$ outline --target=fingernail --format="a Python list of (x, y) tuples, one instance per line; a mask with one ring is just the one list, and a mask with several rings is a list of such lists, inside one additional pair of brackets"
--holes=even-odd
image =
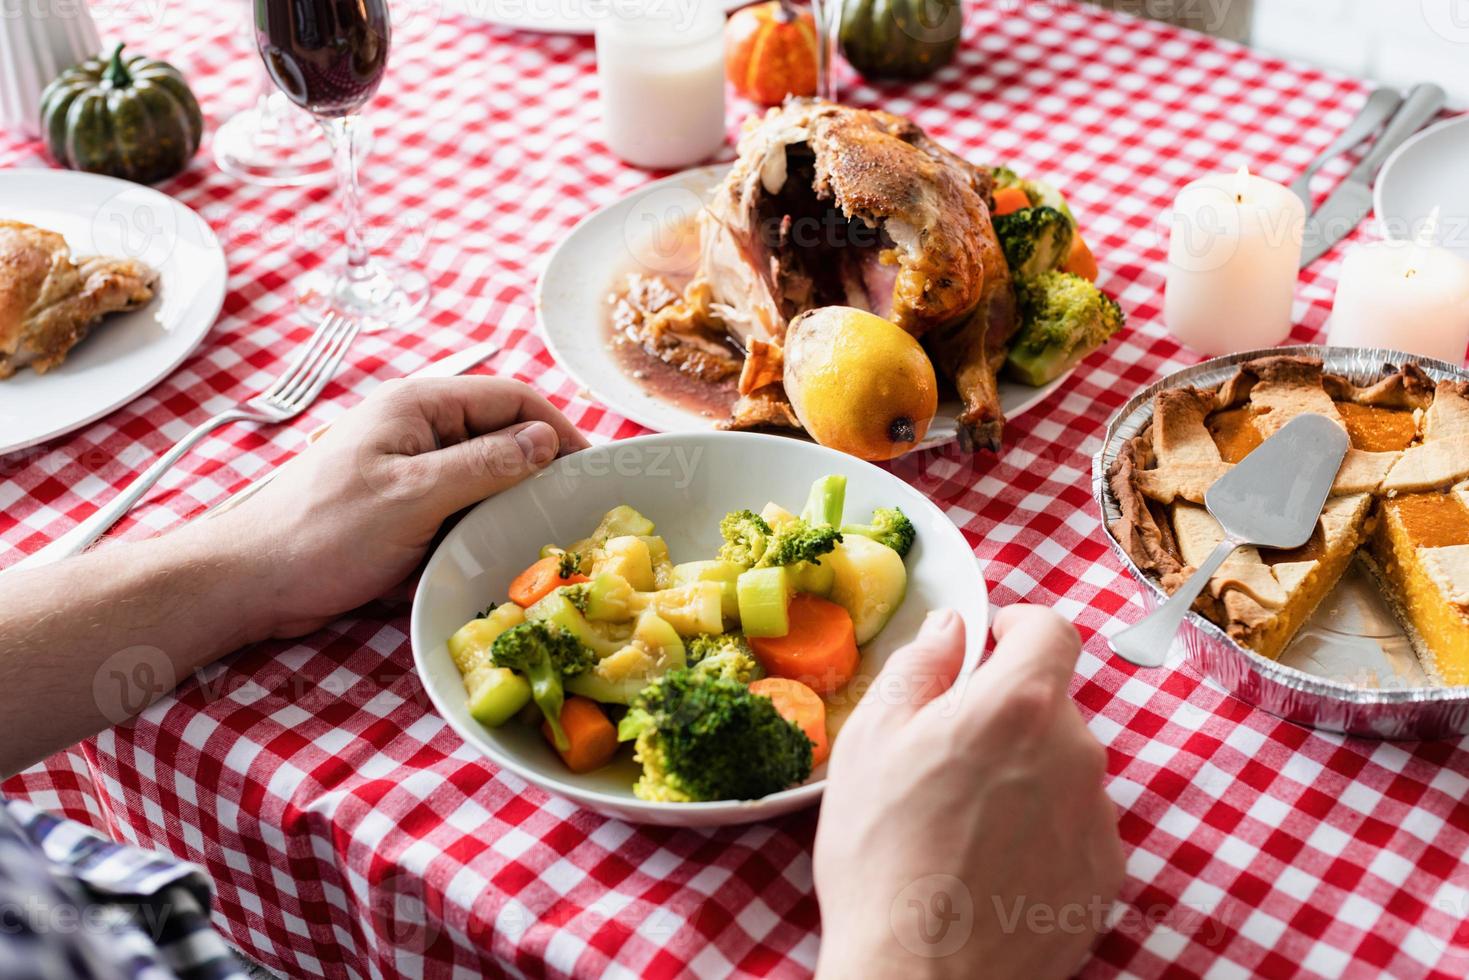
[(927, 636), (931, 637), (943, 635), (952, 629), (957, 614), (952, 609), (937, 609), (929, 612), (925, 618), (920, 630), (920, 636)]
[(537, 467), (542, 467), (555, 458), (559, 442), (556, 432), (550, 425), (539, 421), (526, 424), (514, 433), (514, 439), (526, 460)]

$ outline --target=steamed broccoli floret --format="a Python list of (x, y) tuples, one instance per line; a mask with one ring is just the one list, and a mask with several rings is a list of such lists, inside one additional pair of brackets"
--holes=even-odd
[(584, 582), (571, 586), (566, 586), (559, 589), (560, 593), (568, 599), (576, 610), (584, 615), (587, 613), (590, 596), (591, 583)]
[(994, 217), (993, 222), (995, 233), (1014, 278), (1021, 279), (1037, 276), (1060, 267), (1069, 254), (1075, 229), (1073, 221), (1064, 213), (1053, 207), (1043, 205), (1031, 207)]
[(791, 565), (803, 561), (813, 561), (832, 550), (841, 539), (840, 531), (833, 527), (814, 527), (801, 520), (791, 521), (774, 530), (758, 515), (746, 509), (729, 513), (721, 522), (720, 529), (725, 541), (718, 554), (719, 558), (747, 568), (758, 568)]
[(563, 579), (569, 578), (574, 575), (579, 574), (584, 557), (579, 552), (563, 552), (559, 555), (558, 564), (558, 574)]
[(511, 669), (525, 676), (531, 686), (532, 696), (549, 725), (558, 748), (565, 749), (569, 744), (560, 723), (560, 715), (564, 700), (563, 678), (586, 672), (596, 663), (595, 655), (570, 634), (545, 622), (531, 621), (512, 627), (497, 637), (491, 649), (491, 659), (495, 666)]
[(1029, 385), (1044, 385), (1059, 376), (1121, 329), (1125, 319), (1118, 304), (1104, 294), (1090, 281), (1071, 273), (1051, 272), (1016, 284), (1021, 324), (1008, 354), (1007, 371), (1012, 377)]
[(773, 532), (769, 524), (751, 510), (742, 510), (729, 513), (721, 521), (720, 532), (725, 542), (718, 554), (719, 558), (747, 568), (752, 566), (766, 551)]
[(697, 672), (728, 679), (747, 684), (764, 676), (764, 671), (743, 636), (737, 633), (727, 633), (716, 635), (704, 634), (691, 638), (686, 645), (688, 665)]
[(782, 717), (768, 698), (754, 695), (742, 683), (686, 669), (665, 674), (642, 691), (618, 727), (621, 741), (636, 740), (636, 759), (643, 764), (643, 773), (633, 790), (638, 797), (649, 801), (678, 802), (757, 799), (801, 782), (811, 774), (813, 744), (801, 729)]
[(818, 562), (821, 556), (831, 552), (842, 539), (841, 530), (830, 526), (811, 526), (799, 520), (786, 524), (774, 533), (766, 552), (756, 563), (754, 567), (759, 568), (794, 565), (803, 562)]
[(912, 523), (900, 509), (893, 507), (874, 510), (871, 523), (866, 525), (846, 525), (842, 527), (843, 534), (852, 534), (870, 538), (894, 550), (901, 556), (906, 557), (916, 538), (916, 531)]

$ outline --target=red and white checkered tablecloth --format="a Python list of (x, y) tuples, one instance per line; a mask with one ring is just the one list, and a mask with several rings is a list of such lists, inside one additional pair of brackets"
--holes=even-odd
[[(1247, 976), (1294, 973), (1461, 977), (1469, 973), (1469, 756), (1459, 743), (1385, 744), (1311, 732), (1242, 705), (1189, 673), (1138, 673), (1107, 655), (1100, 635), (1139, 615), (1136, 590), (1107, 549), (1089, 493), (1089, 464), (1106, 419), (1137, 388), (1195, 359), (1166, 337), (1159, 320), (1164, 249), (1158, 218), (1187, 179), (1240, 164), (1285, 182), (1347, 124), (1364, 97), (1361, 84), (1170, 29), (1064, 3), (972, 3), (959, 60), (925, 83), (848, 88), (849, 100), (909, 114), (943, 142), (977, 161), (1006, 161), (1064, 186), (1131, 326), (1045, 404), (1010, 424), (1000, 459), (934, 450), (893, 466), (945, 508), (982, 558), (995, 603), (1040, 602), (1075, 620), (1087, 641), (1074, 694), (1110, 754), (1110, 786), (1129, 853), (1125, 916), (1097, 948), (1087, 975)], [(2, 787), (144, 846), (162, 848), (206, 866), (218, 889), (216, 922), (236, 945), (288, 976), (745, 973), (799, 975), (814, 966), (820, 928), (809, 859), (815, 812), (763, 825), (706, 832), (634, 827), (581, 811), (478, 758), (432, 711), (411, 667), (407, 605), (396, 597), (305, 640), (250, 648), (205, 671), (139, 718)], [(537, 385), (599, 439), (633, 436), (639, 428), (580, 394), (536, 336), (531, 296), (540, 261), (577, 220), (651, 179), (615, 161), (600, 141), (592, 42), (510, 32), (416, 3), (399, 29), (388, 80), (370, 110), (379, 135), (365, 178), (377, 238), (430, 272), (436, 294), (422, 324), (409, 333), (366, 336), (317, 407), (289, 427), (225, 429), (188, 456), (118, 533), (136, 537), (170, 527), (300, 450), (306, 433), (381, 383), (479, 339), (506, 344), (493, 369)], [(259, 390), (307, 330), (291, 313), (289, 283), (336, 247), (335, 207), (327, 191), (245, 187), (214, 169), (207, 153), (163, 189), (202, 213), (225, 242), (231, 272), (224, 314), (201, 349), (155, 390), (78, 434), (0, 461), (0, 564), (8, 564), (70, 527), (201, 419)], [(103, 31), (177, 63), (193, 81), (213, 125), (247, 100), (259, 67), (237, 26), (241, 5), (121, 3), (101, 8)], [(1293, 341), (1319, 340), (1337, 265), (1333, 256), (1302, 277)], [(47, 166), (37, 144), (0, 134), (0, 166)]]

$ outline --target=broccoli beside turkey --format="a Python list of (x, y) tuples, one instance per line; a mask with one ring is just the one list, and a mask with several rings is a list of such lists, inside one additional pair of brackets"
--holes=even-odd
[(1022, 177), (1009, 167), (997, 166), (990, 169), (994, 188), (1018, 187), (1023, 190), (1032, 206), (1048, 206), (1061, 212), (1070, 220), (1074, 221), (1074, 217), (1063, 195), (1052, 185), (1044, 181)]
[(1013, 277), (1017, 280), (1028, 279), (1059, 268), (1065, 261), (1070, 251), (1075, 230), (1074, 222), (1065, 213), (1051, 206), (1040, 205), (993, 217), (993, 227)]
[(1037, 386), (1046, 384), (1062, 374), (1120, 330), (1124, 321), (1120, 306), (1084, 277), (1064, 272), (1052, 271), (1015, 283), (1021, 323), (1008, 353), (1006, 369), (1010, 376), (1028, 385)]

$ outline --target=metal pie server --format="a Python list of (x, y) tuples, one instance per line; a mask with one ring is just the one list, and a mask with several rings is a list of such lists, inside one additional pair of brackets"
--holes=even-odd
[(1409, 138), (1435, 117), (1445, 102), (1445, 91), (1435, 84), (1420, 84), (1414, 86), (1372, 147), (1345, 179), (1307, 220), (1300, 268), (1304, 268), (1331, 249), (1336, 243), (1350, 234), (1371, 211), (1373, 202), (1371, 185), (1388, 157)]
[(1109, 638), (1112, 651), (1140, 667), (1160, 667), (1167, 661), (1171, 643), (1193, 602), (1232, 553), (1240, 547), (1298, 548), (1306, 543), (1312, 535), (1349, 445), (1344, 428), (1321, 415), (1305, 414), (1290, 421), (1212, 485), (1205, 495), (1205, 505), (1224, 530), (1224, 539), (1181, 588), (1138, 623)]

